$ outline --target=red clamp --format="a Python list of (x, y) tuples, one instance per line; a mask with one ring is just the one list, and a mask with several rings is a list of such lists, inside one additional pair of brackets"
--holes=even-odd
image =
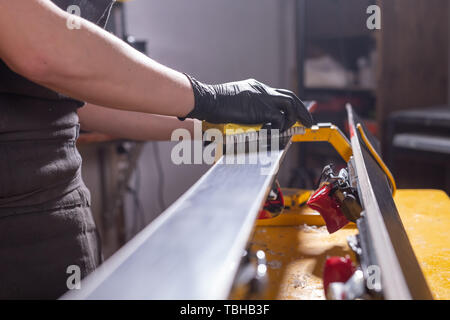
[(323, 273), (323, 283), (326, 296), (328, 293), (328, 288), (330, 284), (335, 282), (346, 283), (352, 276), (355, 272), (356, 268), (350, 257), (331, 257), (326, 260)]
[(315, 192), (310, 198), (307, 203), (309, 207), (319, 212), (325, 221), (327, 229), (330, 234), (337, 231), (349, 223), (349, 222), (341, 210), (339, 202), (334, 198), (333, 198), (331, 193), (333, 188), (331, 184), (326, 183)]
[(284, 199), (279, 183), (275, 181), (263, 208), (259, 213), (258, 219), (268, 219), (273, 218), (279, 215), (283, 210), (285, 206)]

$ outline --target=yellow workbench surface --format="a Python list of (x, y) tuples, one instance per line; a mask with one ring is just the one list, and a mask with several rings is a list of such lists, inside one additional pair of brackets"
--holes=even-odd
[[(358, 232), (356, 226), (352, 223), (332, 235), (328, 234), (322, 218), (314, 211), (304, 206), (299, 208), (286, 210), (276, 218), (258, 221), (255, 227), (253, 236), (250, 242), (252, 250), (265, 250), (268, 264), (268, 287), (262, 299), (325, 299), (322, 282), (322, 268), (327, 257), (348, 255), (354, 259), (354, 255), (347, 244), (347, 237)], [(431, 290), (436, 299), (450, 299), (450, 240), (448, 233), (450, 226), (450, 201), (445, 192), (436, 190), (398, 190), (394, 199), (413, 248)]]
[(435, 299), (450, 299), (450, 200), (445, 192), (438, 190), (399, 190), (394, 199), (409, 239), (426, 279), (432, 293)]

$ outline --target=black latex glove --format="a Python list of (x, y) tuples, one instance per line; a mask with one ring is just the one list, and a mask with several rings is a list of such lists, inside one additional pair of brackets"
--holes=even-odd
[(204, 84), (187, 75), (192, 84), (195, 98), (195, 108), (185, 117), (198, 119), (214, 123), (260, 124), (269, 125), (273, 129), (286, 130), (298, 121), (307, 127), (313, 126), (313, 120), (311, 115), (301, 100), (291, 91), (272, 88), (253, 79), (230, 83), (211, 85)]

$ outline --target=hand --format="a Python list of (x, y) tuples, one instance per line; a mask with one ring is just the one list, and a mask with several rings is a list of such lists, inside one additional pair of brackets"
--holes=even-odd
[(214, 123), (260, 124), (269, 125), (273, 129), (278, 129), (285, 131), (298, 121), (307, 127), (313, 126), (313, 120), (311, 115), (301, 100), (295, 94), (290, 91), (281, 89), (274, 89), (253, 79), (230, 83), (211, 85), (204, 84), (188, 76), (193, 88), (195, 100), (195, 108), (185, 117), (199, 119)]

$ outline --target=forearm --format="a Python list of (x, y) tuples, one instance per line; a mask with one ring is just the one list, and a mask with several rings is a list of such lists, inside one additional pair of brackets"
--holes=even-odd
[(93, 131), (110, 135), (114, 137), (140, 141), (157, 140), (170, 140), (173, 131), (179, 128), (183, 128), (188, 130), (193, 138), (194, 136), (194, 123), (199, 120), (188, 119), (185, 121), (179, 121), (176, 117), (156, 115), (137, 112), (118, 110), (88, 104), (78, 110), (82, 130)]
[[(67, 27), (68, 14), (46, 0), (14, 0), (14, 5), (5, 4), (7, 0), (0, 0), (0, 10), (14, 6), (14, 13), (7, 14), (3, 13), (0, 20), (0, 37), (2, 44), (0, 51), (2, 59), (15, 69), (14, 56), (19, 52), (29, 51), (33, 66), (22, 71), (28, 77), (40, 84), (80, 100), (108, 107), (141, 112), (174, 116), (183, 116), (190, 112), (195, 104), (190, 82), (184, 75), (159, 64), (135, 50), (122, 41), (88, 21), (81, 19), (81, 28), (72, 30)], [(7, 26), (14, 26), (16, 32), (8, 32)], [(23, 68), (18, 66), (19, 74)]]

